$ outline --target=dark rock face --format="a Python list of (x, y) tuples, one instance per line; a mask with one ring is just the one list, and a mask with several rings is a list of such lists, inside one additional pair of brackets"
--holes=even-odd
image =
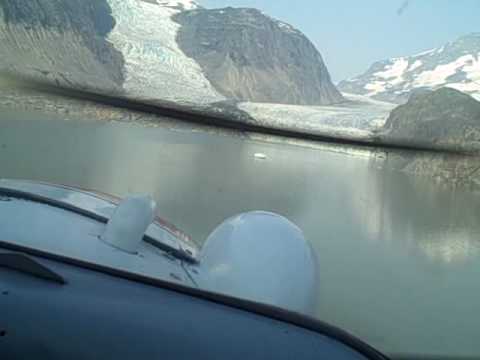
[(385, 125), (384, 134), (398, 142), (437, 145), (455, 149), (480, 150), (480, 103), (468, 95), (451, 88), (443, 88), (435, 91), (414, 93), (406, 104), (399, 106), (392, 111)]
[(3, 50), (1, 67), (16, 71), (24, 75), (34, 75), (38, 77), (44, 77), (59, 84), (82, 87), (91, 82), (95, 87), (120, 88), (124, 80), (123, 75), (124, 60), (122, 55), (106, 38), (108, 34), (115, 25), (115, 20), (111, 14), (111, 8), (106, 0), (1, 0), (0, 5), (0, 31), (5, 34), (2, 44)]
[(51, 0), (47, 2), (43, 0), (14, 0), (7, 0), (0, 4), (4, 12), (5, 20), (8, 23), (21, 23), (28, 26), (33, 26), (40, 25), (47, 29), (52, 28), (59, 30), (64, 30), (67, 24), (78, 31), (87, 30), (83, 35), (87, 38), (89, 33), (93, 32), (94, 35), (105, 36), (114, 27), (115, 22), (111, 14), (111, 10), (109, 6), (106, 2), (95, 1), (82, 4), (72, 0)]
[(343, 98), (331, 81), (330, 76), (320, 54), (312, 43), (300, 32), (289, 25), (272, 19), (255, 9), (239, 8), (212, 9), (198, 9), (180, 13), (173, 18), (182, 25), (177, 38), (179, 45), (184, 53), (198, 62), (208, 79), (217, 90), (226, 97), (241, 101), (248, 101), (306, 105), (324, 105), (341, 102)]

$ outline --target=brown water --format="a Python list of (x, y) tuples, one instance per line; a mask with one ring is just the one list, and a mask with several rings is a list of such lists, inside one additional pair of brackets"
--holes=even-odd
[[(320, 262), (320, 303), (317, 317), (347, 329), (378, 348), (389, 353), (480, 356), (480, 344), (477, 340), (480, 320), (480, 193), (475, 187), (455, 186), (447, 181), (439, 182), (427, 174), (423, 176), (400, 172), (390, 165), (390, 156), (377, 151), (304, 143), (291, 146), (283, 142), (255, 141), (239, 137), (141, 126), (133, 124), (46, 120), (21, 117), (3, 111), (0, 126), (0, 177), (34, 179), (74, 185), (119, 195), (142, 192), (151, 193), (157, 201), (160, 215), (171, 221), (201, 242), (216, 225), (231, 215), (250, 210), (269, 210), (285, 215), (300, 226), (317, 251)], [(265, 154), (265, 159), (258, 158), (257, 153)]]

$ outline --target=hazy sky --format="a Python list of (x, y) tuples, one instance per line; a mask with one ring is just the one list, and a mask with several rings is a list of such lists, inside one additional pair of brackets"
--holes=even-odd
[(411, 55), (430, 48), (439, 46), (461, 35), (473, 32), (480, 32), (480, 0), (308, 0), (197, 0), (200, 4), (208, 8), (231, 6), (238, 7), (255, 7), (274, 17), (289, 23), (301, 30), (313, 41), (323, 56), (334, 80), (338, 81), (364, 72), (372, 62), (396, 56)]

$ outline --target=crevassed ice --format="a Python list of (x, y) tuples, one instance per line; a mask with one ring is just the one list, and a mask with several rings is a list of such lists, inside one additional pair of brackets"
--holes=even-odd
[(191, 10), (195, 9), (199, 7), (199, 5), (196, 1), (190, 0), (157, 0), (156, 2), (160, 5), (170, 7), (178, 8), (182, 8), (185, 10)]
[[(111, 6), (113, 15), (116, 20), (116, 25), (109, 35), (108, 39), (124, 55), (126, 69), (124, 88), (130, 96), (147, 100), (154, 100), (159, 99), (182, 104), (206, 104), (225, 99), (213, 87), (203, 74), (200, 65), (184, 54), (176, 43), (176, 37), (180, 26), (170, 18), (181, 10), (137, 0), (107, 0)], [(193, 1), (181, 1), (188, 5)], [(178, 1), (167, 1), (171, 4)]]
[(261, 125), (286, 129), (295, 129), (323, 135), (336, 136), (343, 138), (365, 139), (372, 136), (372, 131), (381, 128), (384, 124), (390, 112), (396, 106), (393, 104), (371, 99), (365, 96), (342, 93), (345, 98), (352, 102), (351, 106), (337, 106), (333, 105), (323, 106), (305, 106), (282, 104), (263, 103), (243, 102), (238, 104), (238, 107), (249, 114)]

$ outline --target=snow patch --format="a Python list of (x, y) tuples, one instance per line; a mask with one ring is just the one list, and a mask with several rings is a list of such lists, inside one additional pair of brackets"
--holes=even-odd
[(407, 69), (409, 65), (409, 62), (404, 57), (400, 58), (392, 59), (393, 63), (394, 64), (387, 65), (385, 68), (386, 70), (374, 73), (374, 76), (386, 79), (397, 78), (392, 81), (399, 81), (399, 80)]
[(464, 66), (462, 70), (467, 74), (467, 78), (472, 81), (475, 82), (480, 82), (480, 51), (474, 58), (472, 55), (472, 61), (468, 63)]
[(396, 105), (389, 102), (378, 100), (368, 97), (364, 95), (355, 94), (346, 92), (342, 92), (342, 96), (347, 100), (353, 102), (355, 102), (361, 104), (370, 105), (380, 107), (387, 107), (396, 106)]
[(409, 71), (407, 72), (413, 71), (421, 66), (422, 66), (423, 62), (420, 60), (416, 60), (415, 62), (410, 65), (407, 71)]
[(288, 24), (278, 20), (276, 20), (278, 27), (283, 30), (287, 32), (293, 33), (297, 33), (297, 30), (292, 26)]
[(461, 41), (459, 47), (455, 46), (462, 38), (440, 47), (421, 52), (409, 57), (399, 57), (377, 63), (373, 67), (373, 71), (369, 70), (362, 75), (345, 81), (345, 89), (349, 89), (371, 97), (381, 96), (392, 101), (403, 101), (404, 95), (415, 88), (428, 88), (434, 90), (443, 86), (451, 87), (475, 96), (480, 93), (480, 54), (477, 42), (466, 47)]
[(453, 88), (454, 89), (467, 93), (472, 93), (479, 92), (480, 95), (480, 84), (478, 84), (471, 82), (465, 82), (463, 83), (458, 83), (446, 84), (445, 87)]
[(478, 55), (476, 58), (472, 55), (465, 55), (450, 63), (439, 65), (434, 69), (420, 73), (416, 78), (413, 84), (414, 87), (434, 87), (446, 84), (449, 77), (460, 71), (463, 71), (467, 73), (467, 78), (471, 79), (480, 77), (480, 65)]
[(434, 49), (430, 49), (413, 55), (412, 57), (419, 57), (427, 55), (432, 54), (438, 49), (436, 48), (432, 48)]
[(157, 3), (162, 6), (181, 9), (187, 10), (191, 10), (199, 8), (199, 4), (195, 1), (191, 0), (157, 0)]
[(373, 96), (380, 93), (386, 91), (390, 87), (400, 84), (405, 81), (404, 79), (404, 75), (407, 70), (409, 66), (409, 61), (403, 57), (399, 58), (392, 59), (392, 63), (385, 66), (384, 70), (374, 73), (373, 76), (376, 79), (365, 85), (365, 89), (369, 91), (368, 96)]
[(367, 90), (370, 92), (365, 96), (373, 96), (379, 93), (386, 91), (386, 88), (387, 82), (383, 81), (373, 81), (375, 82), (368, 83), (364, 86), (365, 90)]

